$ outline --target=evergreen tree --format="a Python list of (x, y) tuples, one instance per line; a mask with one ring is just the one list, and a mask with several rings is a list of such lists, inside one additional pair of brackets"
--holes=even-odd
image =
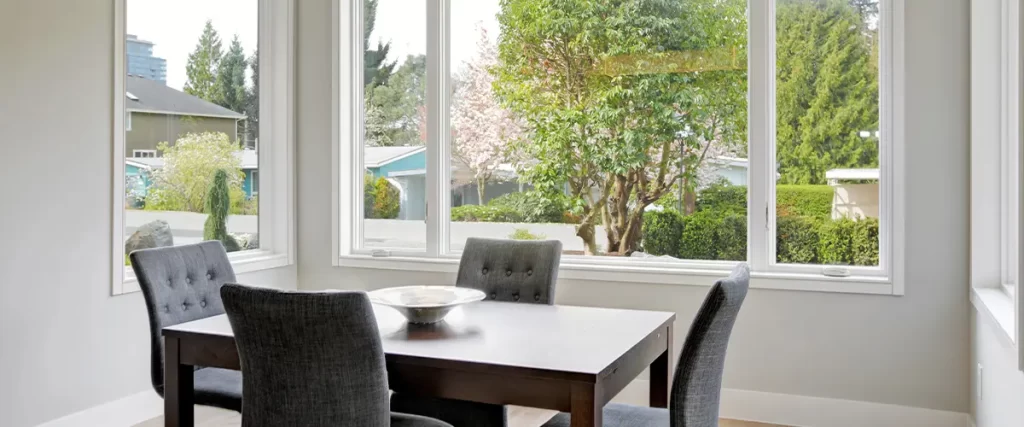
[(204, 226), (204, 240), (214, 240), (221, 241), (228, 252), (238, 251), (240, 247), (234, 237), (228, 234), (226, 223), (230, 210), (231, 201), (227, 170), (219, 169), (215, 173), (208, 191), (205, 209), (207, 216)]
[(396, 61), (387, 62), (387, 56), (390, 49), (390, 42), (385, 44), (378, 42), (376, 49), (370, 49), (370, 40), (375, 24), (375, 20), (378, 0), (364, 0), (364, 8), (363, 12), (364, 20), (364, 83), (367, 87), (386, 84), (396, 65)]
[(367, 143), (379, 146), (393, 146), (416, 145), (422, 143), (419, 132), (422, 119), (420, 111), (425, 103), (426, 88), (425, 83), (426, 59), (424, 55), (409, 55), (398, 70), (392, 74), (385, 84), (367, 86), (365, 93), (365, 128)]
[[(849, 0), (782, 0), (777, 5), (777, 158), (781, 184), (826, 184), (825, 171), (834, 168), (878, 167), (878, 142), (874, 132), (879, 129), (877, 61), (873, 59), (872, 32), (863, 18), (861, 4), (851, 4)], [(872, 132), (869, 137), (860, 136), (862, 131)]]
[(186, 66), (186, 76), (187, 80), (184, 87), (185, 92), (211, 102), (215, 102), (220, 98), (218, 88), (216, 84), (218, 66), (222, 55), (220, 39), (210, 20), (207, 20), (205, 26), (194, 51), (189, 54)]
[(257, 49), (248, 60), (248, 65), (251, 71), (251, 84), (246, 90), (245, 113), (248, 118), (247, 122), (248, 130), (246, 140), (247, 145), (255, 144), (259, 134), (259, 53)]
[(236, 33), (228, 50), (219, 62), (217, 78), (217, 90), (219, 97), (216, 103), (230, 110), (241, 113), (245, 111), (246, 98), (245, 75), (247, 64), (243, 48)]

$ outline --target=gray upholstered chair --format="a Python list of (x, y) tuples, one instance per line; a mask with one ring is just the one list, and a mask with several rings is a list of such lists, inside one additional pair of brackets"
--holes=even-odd
[[(455, 286), (478, 289), (484, 292), (487, 300), (524, 303), (553, 304), (555, 287), (562, 248), (560, 241), (526, 241), (468, 238), (464, 247)], [(392, 408), (399, 411), (423, 415), (443, 420), (457, 427), (495, 427), (507, 425), (507, 410), (505, 406), (465, 401), (415, 396), (404, 393), (395, 393), (392, 397)]]
[[(151, 340), (151, 373), (153, 388), (163, 397), (164, 377), (164, 343), (161, 332), (164, 327), (222, 314), (224, 310), (219, 290), (224, 283), (234, 282), (236, 278), (223, 246), (219, 241), (209, 241), (190, 245), (141, 250), (130, 253), (131, 263), (145, 300), (149, 319)], [(216, 368), (196, 368), (194, 375), (194, 400), (196, 404), (241, 411), (242, 395), (242, 377), (240, 372)]]
[[(749, 282), (749, 267), (745, 264), (738, 265), (729, 277), (718, 281), (709, 291), (691, 326), (683, 347), (672, 384), (669, 408), (665, 409), (633, 406), (615, 403), (608, 404), (604, 409), (603, 420), (605, 426), (658, 427), (718, 427), (719, 405), (726, 352), (733, 325), (747, 293)], [(543, 427), (570, 427), (570, 415), (560, 412)]]
[(303, 426), (307, 427), (348, 426), (382, 427), (389, 426), (416, 427), (452, 427), (445, 423), (424, 417), (392, 413), (389, 407), (389, 394), (385, 358), (373, 310), (366, 294), (361, 292), (332, 292), (310, 293), (290, 292), (228, 284), (220, 290), (235, 337), (244, 378), (242, 426), (249, 427)]

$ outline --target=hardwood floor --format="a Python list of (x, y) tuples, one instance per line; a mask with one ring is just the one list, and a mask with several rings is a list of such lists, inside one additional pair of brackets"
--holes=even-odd
[[(196, 406), (196, 427), (239, 427), (241, 420), (239, 413), (210, 407)], [(555, 414), (555, 411), (512, 406), (509, 413), (509, 427), (538, 427)], [(719, 427), (784, 427), (774, 425), (741, 421), (721, 420)], [(158, 417), (136, 425), (135, 427), (163, 427), (163, 417)]]

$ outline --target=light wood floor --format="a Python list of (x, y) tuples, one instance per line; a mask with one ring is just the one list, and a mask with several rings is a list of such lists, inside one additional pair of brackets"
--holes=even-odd
[[(241, 421), (239, 413), (208, 407), (196, 406), (196, 427), (239, 427)], [(553, 416), (556, 412), (546, 410), (521, 407), (510, 407), (509, 420), (509, 427), (538, 427)], [(758, 423), (727, 420), (722, 420), (719, 427), (784, 427), (780, 426)], [(163, 427), (163, 417), (158, 417), (136, 425), (135, 427)]]

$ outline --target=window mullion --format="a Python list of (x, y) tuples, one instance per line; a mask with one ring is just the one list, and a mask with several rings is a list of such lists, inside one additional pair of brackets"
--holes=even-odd
[(774, 164), (774, 16), (774, 0), (754, 0), (749, 2), (749, 49), (748, 58), (749, 110), (748, 147), (750, 180), (748, 186), (748, 260), (754, 271), (765, 271), (774, 257), (774, 189), (775, 183)]
[(426, 73), (427, 85), (426, 91), (427, 119), (427, 176), (426, 190), (427, 212), (426, 226), (427, 255), (433, 257), (447, 253), (450, 239), (448, 229), (450, 213), (448, 207), (450, 203), (447, 196), (450, 179), (450, 158), (449, 154), (450, 134), (449, 108), (450, 98), (449, 81), (450, 45), (450, 0), (427, 0), (427, 69)]

